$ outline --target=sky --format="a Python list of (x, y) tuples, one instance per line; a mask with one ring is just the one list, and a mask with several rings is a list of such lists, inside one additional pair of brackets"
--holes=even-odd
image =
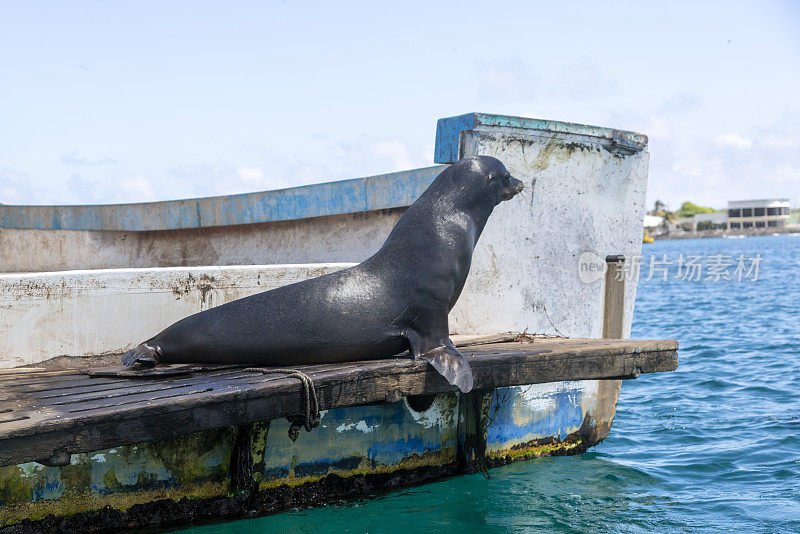
[(436, 119), (476, 111), (591, 124), (646, 133), (651, 141), (647, 206), (660, 199), (674, 210), (685, 200), (718, 208), (735, 199), (786, 197), (798, 208), (800, 199), (800, 1), (724, 2), (386, 2), (176, 2), (0, 2), (0, 204), (84, 204), (156, 201), (275, 189), (432, 165)]

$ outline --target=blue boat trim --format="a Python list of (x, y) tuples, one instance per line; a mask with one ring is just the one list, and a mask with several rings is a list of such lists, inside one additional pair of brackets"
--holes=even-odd
[(645, 148), (648, 143), (648, 136), (634, 132), (580, 124), (521, 117), (481, 113), (471, 113), (452, 117), (439, 119), (437, 123), (436, 144), (434, 161), (441, 164), (452, 163), (459, 159), (459, 136), (462, 131), (475, 131), (495, 127), (545, 131), (549, 134), (559, 133), (583, 136), (607, 140), (613, 147), (629, 152), (637, 152)]
[(373, 176), (285, 189), (242, 194), (158, 202), (108, 205), (40, 206), (0, 205), (0, 228), (14, 228), (54, 230), (152, 231), (197, 228), (283, 221), (370, 211), (409, 206), (428, 186), (445, 167), (434, 166)]

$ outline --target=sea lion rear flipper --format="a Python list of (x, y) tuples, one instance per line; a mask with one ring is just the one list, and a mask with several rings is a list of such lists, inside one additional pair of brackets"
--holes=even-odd
[(122, 363), (127, 367), (138, 366), (146, 368), (151, 368), (163, 360), (162, 355), (162, 351), (160, 347), (156, 345), (151, 345), (143, 343), (138, 346), (126, 352), (122, 357)]
[(461, 392), (466, 393), (472, 390), (473, 386), (473, 378), (470, 366), (464, 355), (453, 346), (448, 338), (443, 345), (428, 351), (420, 356), (428, 362), (451, 384), (458, 387)]

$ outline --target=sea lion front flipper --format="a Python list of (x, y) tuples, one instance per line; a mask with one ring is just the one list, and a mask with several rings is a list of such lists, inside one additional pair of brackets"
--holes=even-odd
[[(470, 366), (464, 355), (454, 347), (447, 334), (448, 330), (446, 313), (443, 313), (444, 320), (440, 320), (431, 330), (445, 333), (440, 335), (421, 334), (417, 329), (410, 327), (400, 329), (399, 334), (408, 340), (411, 353), (415, 359), (423, 359), (430, 363), (451, 385), (455, 385), (460, 391), (467, 393), (473, 389), (473, 378)], [(402, 315), (395, 320), (394, 324), (401, 323), (408, 309), (404, 309)], [(419, 314), (415, 314), (413, 318), (418, 319)]]
[(461, 392), (466, 393), (472, 390), (473, 386), (473, 378), (470, 366), (465, 356), (453, 346), (450, 340), (446, 339), (444, 345), (432, 349), (421, 355), (421, 358), (429, 362), (450, 384), (458, 387)]

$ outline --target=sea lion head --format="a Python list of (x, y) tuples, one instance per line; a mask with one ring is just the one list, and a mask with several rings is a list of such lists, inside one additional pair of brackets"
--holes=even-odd
[(525, 188), (523, 182), (513, 177), (500, 160), (490, 156), (476, 156), (461, 159), (450, 167), (454, 172), (460, 187), (459, 196), (465, 196), (470, 197), (468, 203), (476, 202), (481, 204), (488, 203), (492, 208), (503, 201), (509, 200), (519, 193)]

